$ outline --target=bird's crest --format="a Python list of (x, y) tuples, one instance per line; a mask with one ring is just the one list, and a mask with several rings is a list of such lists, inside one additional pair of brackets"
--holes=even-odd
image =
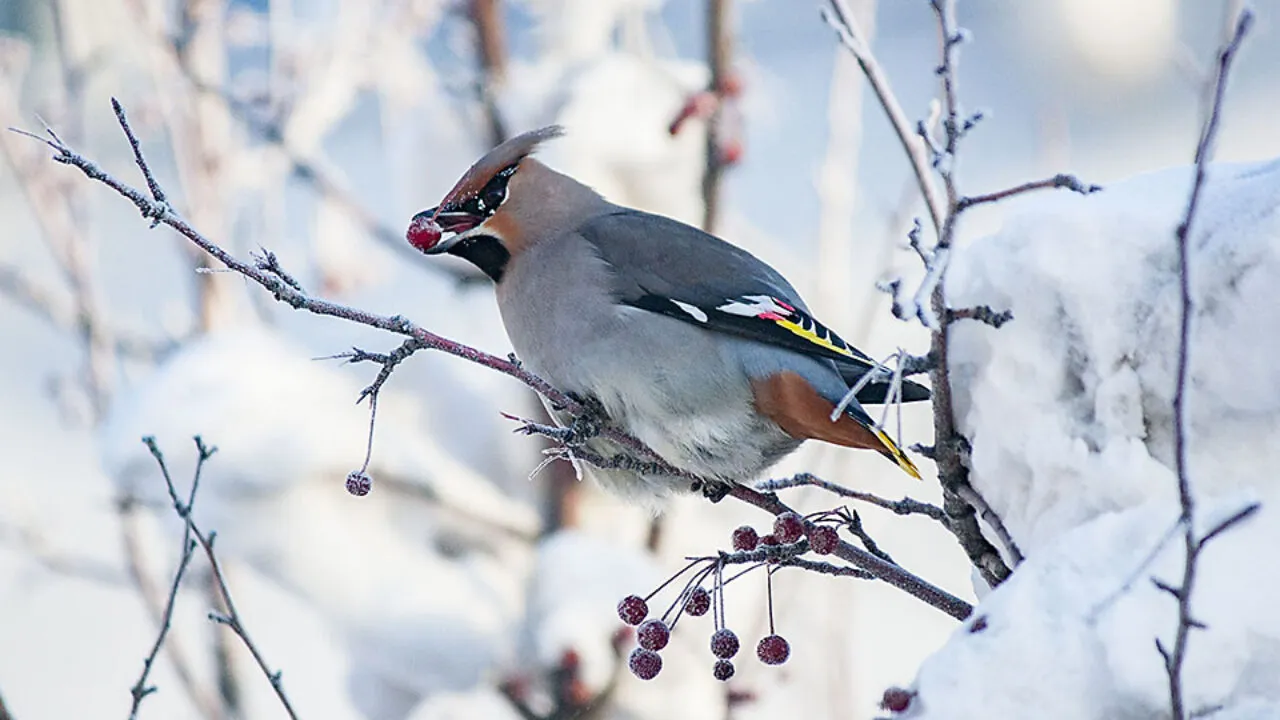
[(481, 191), (489, 181), (502, 171), (516, 164), (535, 151), (540, 144), (564, 134), (563, 126), (553, 125), (527, 132), (509, 139), (495, 147), (473, 164), (457, 183), (440, 204), (441, 208), (458, 206)]

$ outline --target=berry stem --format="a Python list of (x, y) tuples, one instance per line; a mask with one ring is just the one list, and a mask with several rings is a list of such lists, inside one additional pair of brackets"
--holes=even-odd
[(776, 634), (774, 624), (773, 602), (772, 589), (772, 576), (775, 569), (771, 567), (767, 569), (767, 600), (769, 619), (770, 635)]
[(685, 603), (693, 588), (699, 586), (707, 576), (715, 569), (714, 564), (709, 566), (694, 574), (687, 583), (675, 600), (662, 617), (664, 623), (668, 617), (673, 611), (676, 613), (669, 624), (673, 630), (676, 624), (683, 613), (684, 609)]
[(695, 558), (687, 565), (682, 569), (670, 577), (650, 593), (643, 599), (647, 602), (673, 582), (694, 567), (707, 558)]

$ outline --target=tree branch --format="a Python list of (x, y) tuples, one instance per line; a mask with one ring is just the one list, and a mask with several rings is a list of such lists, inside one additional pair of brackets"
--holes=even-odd
[(850, 489), (836, 483), (821, 479), (809, 473), (800, 473), (791, 477), (763, 481), (756, 484), (755, 489), (761, 492), (769, 492), (798, 487), (817, 487), (839, 496), (862, 501), (891, 511), (899, 515), (922, 514), (934, 520), (945, 523), (946, 517), (942, 509), (934, 505), (907, 497), (897, 501), (891, 501), (872, 494)]
[(1191, 326), (1194, 308), (1191, 293), (1189, 238), (1205, 182), (1207, 167), (1219, 124), (1231, 64), (1253, 21), (1253, 13), (1246, 9), (1240, 13), (1231, 40), (1220, 50), (1212, 107), (1199, 141), (1195, 156), (1195, 173), (1183, 220), (1175, 231), (1179, 260), (1180, 317), (1175, 395), (1173, 399), (1174, 451), (1184, 544), (1184, 563), (1181, 584), (1168, 590), (1178, 601), (1178, 624), (1172, 649), (1167, 649), (1158, 638), (1155, 645), (1163, 658), (1169, 681), (1171, 712), (1174, 720), (1184, 720), (1189, 716), (1185, 703), (1182, 671), (1191, 629), (1202, 626), (1191, 615), (1191, 603), (1199, 556), (1206, 543), (1230, 527), (1254, 514), (1258, 508), (1257, 503), (1247, 507), (1216, 526), (1201, 538), (1197, 538), (1195, 526), (1195, 501), (1189, 473), (1188, 424), (1185, 408), (1189, 374)]
[(1074, 175), (1064, 174), (1059, 174), (1049, 178), (1038, 181), (1029, 182), (999, 191), (983, 195), (962, 197), (957, 202), (957, 211), (965, 210), (978, 205), (992, 203), (1030, 192), (1045, 189), (1066, 189), (1084, 195), (1091, 194), (1103, 190), (1101, 186), (1094, 184), (1085, 184)]
[[(282, 706), (290, 718), (297, 720), (297, 716), (288, 697), (283, 688), (280, 671), (272, 671), (245, 627), (233, 601), (221, 566), (214, 552), (213, 545), (215, 534), (204, 534), (195, 523), (191, 513), (191, 509), (204, 463), (216, 452), (216, 448), (206, 446), (198, 435), (194, 438), (198, 453), (198, 460), (187, 502), (181, 500), (168, 469), (164, 456), (153, 437), (147, 436), (142, 440), (159, 466), (174, 510), (185, 523), (184, 536), (184, 552), (190, 552), (196, 543), (202, 549), (209, 563), (218, 592), (227, 611), (225, 615), (209, 612), (210, 619), (230, 628), (248, 649), (261, 671), (266, 676)], [(135, 712), (139, 689), (145, 683), (146, 670), (135, 688)], [(163, 643), (163, 635), (168, 626), (166, 622), (156, 647)], [(172, 593), (176, 593), (179, 577), (175, 581)], [(140, 692), (144, 697), (149, 691), (144, 688)]]
[(822, 18), (835, 30), (838, 40), (855, 58), (885, 112), (908, 159), (935, 231), (940, 235), (945, 215), (945, 208), (940, 198), (932, 174), (927, 150), (922, 140), (917, 134), (893, 91), (889, 80), (872, 51), (863, 39), (864, 35), (857, 23), (856, 18), (844, 0), (830, 0), (830, 9), (822, 8)]

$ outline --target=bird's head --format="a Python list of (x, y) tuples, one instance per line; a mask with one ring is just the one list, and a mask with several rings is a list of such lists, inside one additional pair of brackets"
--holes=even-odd
[(500, 279), (509, 259), (525, 247), (570, 221), (573, 213), (582, 209), (584, 199), (599, 201), (599, 196), (589, 189), (539, 163), (529, 156), (541, 143), (564, 134), (560, 126), (550, 126), (513, 137), (489, 151), (464, 174), (437, 207), (420, 212), (413, 217), (406, 233), (407, 242), (426, 254), (452, 254), (470, 261), (496, 281)]

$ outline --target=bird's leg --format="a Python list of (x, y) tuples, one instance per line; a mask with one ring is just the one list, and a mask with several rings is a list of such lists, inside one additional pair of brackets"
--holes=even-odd
[(564, 440), (565, 444), (578, 445), (598, 435), (609, 419), (600, 401), (592, 396), (579, 396), (570, 392), (570, 397), (584, 408), (583, 412), (574, 417), (566, 428), (568, 432)]

